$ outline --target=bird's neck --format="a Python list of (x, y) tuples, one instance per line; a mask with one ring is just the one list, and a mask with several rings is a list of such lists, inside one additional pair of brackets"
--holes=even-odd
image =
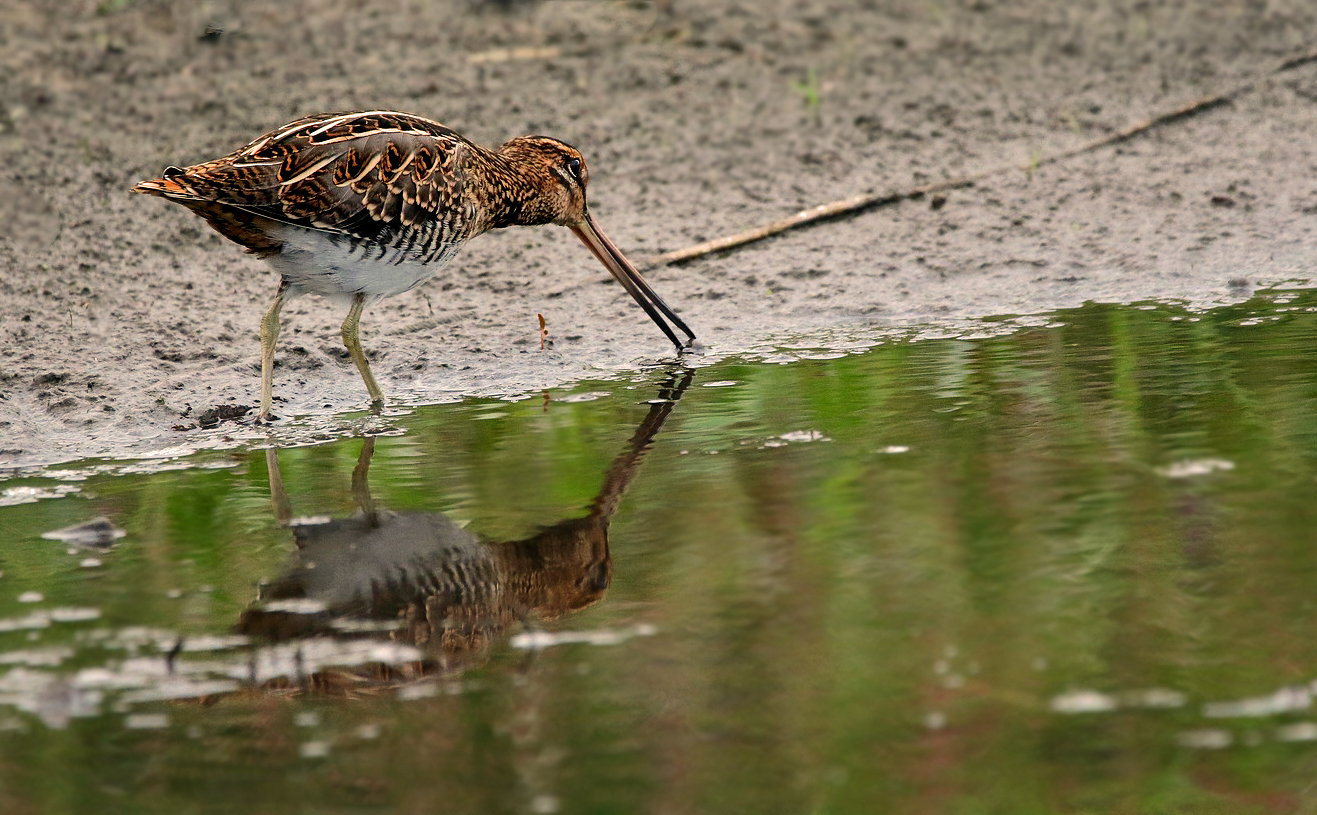
[(490, 229), (519, 225), (537, 225), (551, 223), (554, 219), (553, 203), (544, 190), (555, 190), (558, 183), (550, 171), (538, 162), (524, 160), (513, 141), (496, 151), (487, 151), (488, 168), (480, 195), (491, 220)]

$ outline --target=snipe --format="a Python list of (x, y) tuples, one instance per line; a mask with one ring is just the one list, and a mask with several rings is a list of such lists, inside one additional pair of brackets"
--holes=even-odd
[[(345, 301), (348, 308), (341, 337), (377, 408), (384, 398), (360, 345), (359, 320), (366, 304), (409, 290), (435, 275), (466, 241), (489, 230), (518, 225), (562, 224), (573, 231), (681, 351), (692, 347), (696, 335), (651, 288), (638, 271), (597, 226), (585, 203), (588, 174), (583, 157), (574, 147), (546, 136), (515, 137), (495, 151), (479, 146), (439, 123), (405, 113), (377, 111), (314, 115), (289, 123), (227, 156), (185, 168), (167, 167), (162, 178), (140, 182), (133, 190), (163, 197), (186, 206), (221, 234), (268, 261), (282, 277), (277, 293), (261, 323), (262, 382), (258, 422), (270, 419), (273, 362), (281, 308), (290, 297), (310, 292)], [(683, 344), (672, 325), (687, 336)]]

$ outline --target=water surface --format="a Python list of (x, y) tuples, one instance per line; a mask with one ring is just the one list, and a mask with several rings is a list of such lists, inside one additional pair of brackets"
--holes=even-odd
[[(1312, 812), (1317, 752), (1314, 528), (1317, 524), (1317, 294), (1276, 291), (1234, 307), (1198, 314), (1165, 305), (1087, 307), (1030, 320), (986, 323), (962, 338), (886, 340), (866, 350), (796, 341), (792, 364), (732, 360), (512, 399), (470, 401), (360, 422), (362, 437), (272, 448), (247, 443), (163, 463), (84, 462), (0, 483), (0, 812)], [(95, 543), (41, 537), (101, 516), (124, 535)]]

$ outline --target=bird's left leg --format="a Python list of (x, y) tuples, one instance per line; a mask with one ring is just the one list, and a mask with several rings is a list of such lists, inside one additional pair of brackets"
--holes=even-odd
[(378, 408), (383, 405), (383, 395), (371, 372), (359, 339), (359, 322), (365, 303), (365, 293), (357, 293), (354, 297), (352, 304), (342, 326), (341, 336), (344, 344), (361, 375), (372, 400), (372, 407)]
[(285, 280), (281, 280), (277, 293), (262, 320), (260, 334), (262, 348), (261, 363), (261, 386), (260, 403), (256, 423), (263, 424), (269, 422), (272, 403), (272, 372), (274, 361), (276, 342), (280, 327), (280, 312), (289, 295), (289, 283)]

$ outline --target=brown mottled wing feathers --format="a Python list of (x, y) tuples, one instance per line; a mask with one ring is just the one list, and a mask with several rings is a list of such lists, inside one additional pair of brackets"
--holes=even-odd
[(472, 191), (468, 190), (466, 164), (484, 150), (436, 122), (405, 114), (370, 112), (346, 114), (323, 114), (299, 120), (263, 136), (230, 155), (181, 170), (171, 169), (161, 181), (140, 184), (138, 190), (176, 199), (207, 220), (217, 231), (263, 255), (278, 250), (278, 244), (260, 236), (259, 218), (330, 232), (357, 242), (406, 247), (424, 258), (487, 228), (473, 218)]

